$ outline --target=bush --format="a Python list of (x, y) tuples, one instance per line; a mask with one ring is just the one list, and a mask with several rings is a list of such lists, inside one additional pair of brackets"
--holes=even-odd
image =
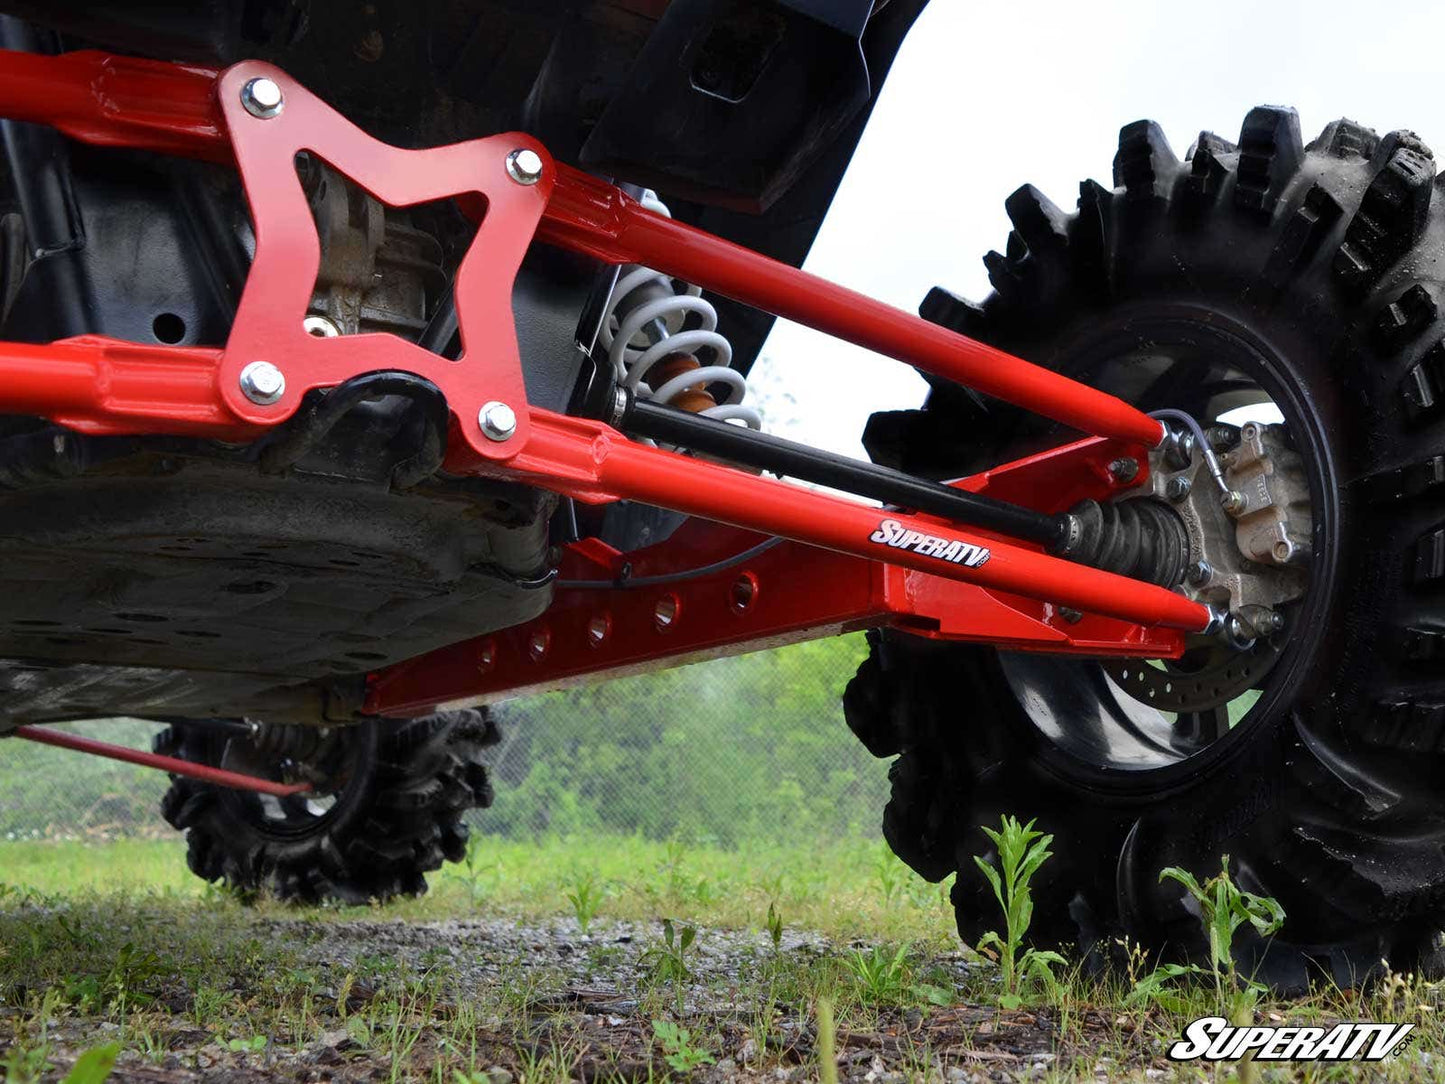
[(841, 718), (840, 693), (866, 650), (860, 636), (822, 640), (554, 693), (502, 705), (501, 717), (505, 738), (497, 759), (498, 801), (479, 821), (481, 831), (513, 837), (604, 831), (657, 839), (679, 838), (731, 846), (750, 839), (816, 839), (848, 834), (874, 834), (887, 790), (886, 772), (851, 736)]

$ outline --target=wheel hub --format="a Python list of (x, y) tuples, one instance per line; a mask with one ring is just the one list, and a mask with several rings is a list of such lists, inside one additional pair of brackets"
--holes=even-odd
[(1182, 590), (1225, 616), (1221, 636), (1193, 642), (1179, 660), (1107, 660), (1101, 668), (1124, 695), (1160, 711), (1188, 714), (1218, 710), (1258, 686), (1279, 658), (1279, 646), (1289, 622), (1280, 608), (1301, 598), (1309, 582), (1303, 566), (1310, 549), (1310, 504), (1301, 456), (1289, 446), (1286, 427), (1250, 421), (1239, 427), (1217, 423), (1206, 431), (1228, 487), (1222, 494), (1203, 456), (1188, 437), (1168, 440), (1153, 455), (1149, 486), (1125, 498), (1167, 502), (1175, 510), (1188, 538), (1188, 575)]
[(1301, 599), (1309, 583), (1305, 567), (1311, 544), (1311, 507), (1302, 457), (1290, 446), (1285, 426), (1251, 421), (1237, 428), (1226, 424), (1212, 425), (1206, 433), (1223, 469), (1227, 491), (1221, 493), (1200, 453), (1169, 442), (1154, 454), (1149, 485), (1128, 495), (1168, 501), (1183, 521), (1188, 538), (1190, 575), (1184, 588), (1190, 596), (1235, 619), (1231, 631), (1238, 645), (1280, 631), (1278, 606)]

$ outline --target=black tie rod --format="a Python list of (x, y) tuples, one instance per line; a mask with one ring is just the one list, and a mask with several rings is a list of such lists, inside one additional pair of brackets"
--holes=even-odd
[(1068, 515), (1052, 515), (914, 476), (893, 469), (840, 456), (785, 439), (652, 402), (640, 400), (628, 392), (627, 403), (614, 424), (628, 434), (698, 451), (722, 460), (791, 477), (920, 512), (1057, 548), (1063, 543), (1068, 530)]

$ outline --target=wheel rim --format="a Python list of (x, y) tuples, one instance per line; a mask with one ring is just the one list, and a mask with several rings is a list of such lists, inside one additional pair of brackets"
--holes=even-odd
[[(1184, 306), (1136, 306), (1060, 353), (1058, 369), (1148, 410), (1171, 406), (1187, 410), (1204, 423), (1269, 406), (1277, 410), (1303, 459), (1310, 492), (1314, 537), (1309, 565), (1310, 585), (1303, 598), (1286, 606), (1287, 632), (1272, 645), (1261, 639), (1250, 652), (1239, 654), (1201, 646), (1176, 663), (1088, 660), (1019, 652), (999, 652), (1001, 672), (1057, 771), (1100, 785), (1152, 789), (1228, 755), (1254, 727), (1281, 718), (1298, 696), (1320, 644), (1323, 613), (1333, 590), (1337, 517), (1333, 471), (1323, 425), (1286, 358), (1253, 332), (1219, 312)], [(1058, 444), (1059, 431), (1032, 426), (1031, 444)]]
[(357, 740), (360, 728), (353, 728), (333, 742), (314, 761), (298, 766), (248, 737), (228, 738), (222, 751), (221, 767), (279, 782), (296, 782), (303, 777), (312, 782), (313, 790), (304, 794), (277, 796), (237, 790), (225, 790), (226, 801), (256, 832), (279, 841), (302, 839), (325, 830), (344, 816), (353, 804), (359, 781), (364, 779), (374, 752), (372, 740)]

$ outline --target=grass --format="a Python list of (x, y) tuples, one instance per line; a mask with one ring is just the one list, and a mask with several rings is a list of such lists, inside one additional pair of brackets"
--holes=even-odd
[[(733, 850), (612, 836), (555, 838), (526, 844), (481, 838), (472, 849), (469, 862), (432, 875), (428, 895), (387, 905), (386, 917), (418, 921), (446, 919), (468, 914), (531, 916), (576, 915), (578, 884), (589, 886), (586, 915), (642, 922), (662, 917), (733, 927), (766, 929), (770, 904), (785, 926), (814, 930), (835, 939), (910, 940), (940, 945), (953, 943), (954, 935), (945, 885), (926, 884), (875, 841), (851, 840), (820, 847), (759, 844)], [(186, 869), (184, 845), (173, 840), (18, 842), (0, 845), (0, 880), (48, 896), (141, 892), (178, 901), (216, 895)], [(355, 911), (322, 910), (315, 913), (320, 919), (354, 917)]]
[[(1139, 999), (1135, 976), (1089, 977), (1073, 960), (1014, 1009), (1000, 1005), (1000, 973), (958, 944), (940, 886), (925, 884), (873, 842), (840, 841), (829, 846), (720, 848), (578, 837), (524, 845), (481, 839), (467, 864), (435, 877), (428, 897), (383, 908), (246, 908), (190, 877), (179, 842), (13, 843), (0, 850), (0, 1075), (13, 1082), (59, 1078), (84, 1051), (107, 1041), (121, 1044), (121, 1066), (293, 1076), (312, 1065), (342, 1077), (458, 1083), (645, 1080), (713, 1073), (773, 1079), (777, 1069), (801, 1079), (948, 1080), (948, 1070), (1016, 1079), (1232, 1079), (1229, 1067), (1172, 1066), (1161, 1054), (1189, 1020), (1217, 1012), (1217, 990), (1207, 981), (1172, 985), (1168, 997)], [(1342, 1019), (1410, 1020), (1419, 1024), (1411, 1055), (1374, 1068), (1375, 1079), (1427, 1079), (1419, 1053), (1445, 1050), (1445, 988), (1399, 974), (1364, 993), (1328, 988), (1294, 1003), (1261, 995), (1252, 1012), (1259, 1023), (1329, 1024)], [(1261, 1079), (1356, 1080), (1361, 1065), (1258, 1068)], [(585, 883), (590, 938), (578, 928), (575, 897)], [(682, 967), (657, 967), (672, 952)]]

